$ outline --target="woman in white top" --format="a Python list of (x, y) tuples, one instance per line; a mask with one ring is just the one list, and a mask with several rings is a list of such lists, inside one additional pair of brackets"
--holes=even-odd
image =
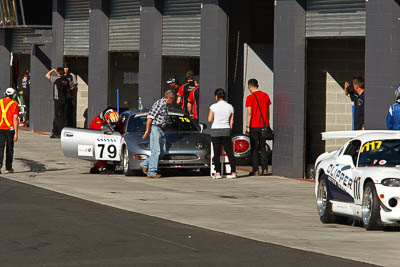
[(233, 154), (233, 150), (231, 138), (231, 132), (234, 120), (234, 107), (225, 101), (226, 95), (224, 89), (218, 88), (215, 92), (215, 98), (217, 103), (211, 105), (209, 111), (208, 120), (211, 124), (212, 121), (211, 132), (211, 137), (214, 151), (214, 155), (213, 160), (215, 166), (216, 172), (212, 177), (216, 179), (222, 178), (221, 173), (221, 169), (220, 156), (221, 152), (220, 149), (222, 144), (226, 153), (227, 153), (229, 161), (231, 168), (231, 175), (228, 175), (227, 178), (237, 178), (235, 159)]

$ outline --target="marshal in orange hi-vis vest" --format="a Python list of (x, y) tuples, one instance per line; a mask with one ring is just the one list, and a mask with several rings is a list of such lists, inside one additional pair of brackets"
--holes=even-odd
[(14, 129), (14, 115), (19, 115), (18, 104), (18, 103), (14, 101), (9, 98), (2, 98), (4, 99), (0, 99), (0, 107), (1, 111), (0, 128), (2, 130), (7, 130)]

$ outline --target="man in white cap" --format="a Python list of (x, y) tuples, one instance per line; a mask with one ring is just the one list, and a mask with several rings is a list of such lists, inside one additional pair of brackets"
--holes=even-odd
[(6, 169), (5, 173), (10, 173), (14, 172), (12, 166), (14, 150), (14, 142), (17, 142), (18, 138), (18, 130), (19, 118), (18, 120), (19, 112), (18, 103), (12, 100), (16, 93), (16, 90), (12, 88), (7, 88), (5, 92), (5, 98), (1, 99), (0, 100), (1, 115), (0, 124), (0, 170), (3, 165), (4, 152), (4, 148), (6, 148), (6, 159), (5, 161), (6, 165)]

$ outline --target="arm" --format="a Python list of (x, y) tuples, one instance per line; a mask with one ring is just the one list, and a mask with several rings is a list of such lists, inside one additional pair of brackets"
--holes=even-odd
[(51, 78), (51, 74), (56, 71), (55, 69), (51, 69), (48, 73), (47, 72), (45, 76), (49, 81)]
[(250, 126), (252, 114), (252, 107), (247, 107), (247, 112), (246, 127), (246, 133), (249, 133), (250, 131)]
[(190, 102), (188, 102), (187, 106), (188, 112), (191, 118), (193, 117), (192, 108), (192, 103)]
[(346, 96), (349, 96), (348, 88), (350, 84), (348, 84), (350, 83), (346, 81), (344, 85), (344, 91)]
[(144, 139), (146, 139), (148, 136), (150, 132), (152, 121), (153, 119), (152, 118), (148, 118), (147, 121), (146, 126), (146, 130), (143, 136), (141, 137)]
[(212, 110), (210, 109), (209, 108), (208, 121), (209, 122), (211, 122), (209, 123), (213, 122), (214, 118), (214, 114)]
[(177, 99), (176, 103), (179, 104), (180, 104), (182, 100), (181, 101), (182, 97), (178, 95), (177, 98)]
[(230, 129), (232, 130), (233, 129), (234, 119), (234, 113), (232, 113), (230, 119)]
[(14, 114), (13, 118), (13, 122), (15, 134), (14, 135), (14, 142), (17, 142), (18, 140), (18, 128), (19, 122), (18, 115)]

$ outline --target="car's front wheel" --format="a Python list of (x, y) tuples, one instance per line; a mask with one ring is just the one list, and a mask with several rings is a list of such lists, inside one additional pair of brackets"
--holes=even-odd
[(122, 156), (123, 169), (124, 173), (126, 176), (130, 176), (133, 175), (133, 171), (129, 169), (129, 152), (127, 146), (124, 146)]
[(366, 230), (375, 230), (380, 229), (381, 225), (380, 214), (380, 206), (379, 201), (374, 184), (372, 182), (368, 182), (365, 187), (364, 190), (363, 198), (362, 203), (362, 217), (363, 225)]
[(320, 179), (318, 186), (317, 195), (317, 209), (322, 223), (334, 223), (335, 221), (335, 217), (332, 212), (331, 207), (331, 205), (328, 193), (327, 184), (326, 180), (327, 177), (324, 173)]

